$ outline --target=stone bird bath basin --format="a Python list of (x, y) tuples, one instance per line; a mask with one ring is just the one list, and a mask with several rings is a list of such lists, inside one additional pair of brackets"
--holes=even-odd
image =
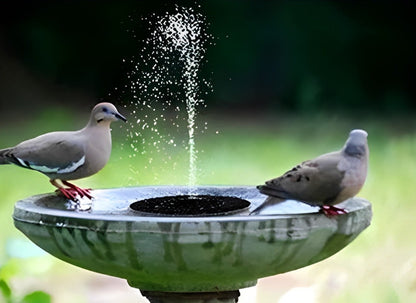
[[(126, 279), (131, 286), (139, 289), (153, 302), (237, 302), (239, 289), (255, 285), (259, 278), (286, 272), (312, 264), (335, 254), (359, 235), (370, 223), (372, 215), (370, 202), (359, 198), (351, 199), (341, 204), (349, 213), (329, 219), (317, 209), (295, 201), (289, 201), (275, 206), (272, 214), (249, 215), (249, 209), (230, 215), (203, 217), (179, 217), (145, 216), (139, 215), (130, 209), (130, 204), (141, 199), (164, 196), (187, 194), (190, 188), (183, 186), (150, 186), (97, 190), (93, 192), (95, 198), (89, 210), (81, 211), (70, 208), (64, 198), (55, 194), (37, 195), (17, 202), (13, 215), (15, 226), (37, 245), (54, 256), (64, 261), (89, 270)], [(201, 186), (193, 189), (199, 194), (238, 197), (251, 202), (250, 210), (255, 208), (267, 198), (254, 187), (230, 186)]]

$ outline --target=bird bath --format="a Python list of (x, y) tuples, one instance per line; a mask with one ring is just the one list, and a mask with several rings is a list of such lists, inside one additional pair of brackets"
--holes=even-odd
[(163, 196), (183, 195), (189, 193), (189, 186), (149, 186), (96, 190), (92, 191), (95, 198), (88, 212), (71, 209), (64, 198), (55, 194), (37, 195), (17, 202), (13, 215), (15, 226), (36, 244), (57, 258), (77, 266), (97, 272), (126, 279), (130, 286), (137, 288), (152, 302), (238, 302), (239, 289), (255, 285), (259, 278), (286, 272), (318, 262), (338, 252), (360, 234), (370, 223), (372, 215), (370, 202), (355, 197), (341, 204), (349, 213), (331, 218), (319, 213), (317, 209), (292, 200), (275, 206), (271, 215), (249, 215), (249, 211), (261, 204), (265, 198), (254, 186), (197, 186), (192, 191), (202, 195), (237, 197), (249, 201), (251, 205), (240, 212), (228, 215), (197, 217), (158, 216), (140, 215), (130, 209), (130, 204), (139, 200)]

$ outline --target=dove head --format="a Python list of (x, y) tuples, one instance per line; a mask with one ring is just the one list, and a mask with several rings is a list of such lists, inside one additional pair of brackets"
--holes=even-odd
[(357, 129), (350, 131), (349, 137), (343, 149), (343, 152), (349, 156), (358, 157), (356, 158), (361, 158), (367, 155), (368, 155), (368, 150), (367, 137), (368, 135), (366, 131), (358, 129)]
[(108, 125), (113, 121), (121, 120), (125, 122), (127, 121), (125, 117), (119, 113), (114, 105), (110, 103), (98, 103), (93, 109), (91, 113), (90, 124), (97, 125)]

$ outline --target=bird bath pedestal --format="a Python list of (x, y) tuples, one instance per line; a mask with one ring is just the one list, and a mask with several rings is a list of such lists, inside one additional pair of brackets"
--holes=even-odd
[(267, 198), (254, 187), (201, 186), (191, 189), (195, 194), (237, 197), (251, 202), (250, 209), (228, 215), (204, 217), (145, 216), (139, 215), (130, 209), (130, 204), (139, 200), (156, 197), (189, 194), (189, 188), (184, 186), (151, 186), (99, 190), (93, 191), (94, 198), (90, 210), (82, 211), (71, 208), (66, 199), (55, 194), (38, 195), (16, 202), (13, 216), (15, 224), (30, 240), (55, 257), (77, 266), (97, 272), (126, 279), (130, 286), (137, 288), (153, 303), (206, 302), (232, 303), (238, 301), (239, 289), (255, 285), (259, 278), (286, 272), (312, 264), (333, 255), (349, 243), (370, 224), (372, 214), (370, 202), (359, 198), (351, 199), (341, 204), (349, 213), (330, 218), (320, 213), (317, 209), (295, 201), (286, 202), (275, 206), (271, 214), (249, 215), (249, 211), (254, 209)]

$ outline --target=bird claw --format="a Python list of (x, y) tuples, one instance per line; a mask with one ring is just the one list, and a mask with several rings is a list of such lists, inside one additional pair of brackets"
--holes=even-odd
[(330, 205), (325, 205), (320, 207), (320, 212), (324, 213), (327, 217), (334, 217), (343, 214), (347, 214), (347, 211), (343, 209)]
[(78, 197), (82, 198), (85, 197), (86, 197), (91, 200), (93, 198), (90, 193), (89, 195), (90, 189), (83, 189), (79, 188), (76, 190), (72, 188), (60, 188), (59, 190), (66, 198), (75, 202), (78, 201)]
[(86, 197), (91, 200), (93, 198), (91, 194), (90, 193), (91, 189), (84, 189), (77, 187), (75, 188), (77, 189), (72, 189), (72, 188), (69, 190), (73, 191), (81, 197), (81, 198)]
[(58, 188), (57, 192), (58, 190), (61, 193), (68, 199), (75, 202), (78, 201), (77, 197), (77, 193), (72, 191), (68, 188)]
[(72, 200), (73, 201), (78, 201), (77, 195), (81, 198), (86, 197), (91, 200), (93, 197), (90, 193), (91, 189), (83, 189), (77, 186), (66, 181), (61, 182), (65, 185), (69, 187), (67, 188), (62, 188), (64, 187), (59, 188), (60, 192), (68, 199)]

